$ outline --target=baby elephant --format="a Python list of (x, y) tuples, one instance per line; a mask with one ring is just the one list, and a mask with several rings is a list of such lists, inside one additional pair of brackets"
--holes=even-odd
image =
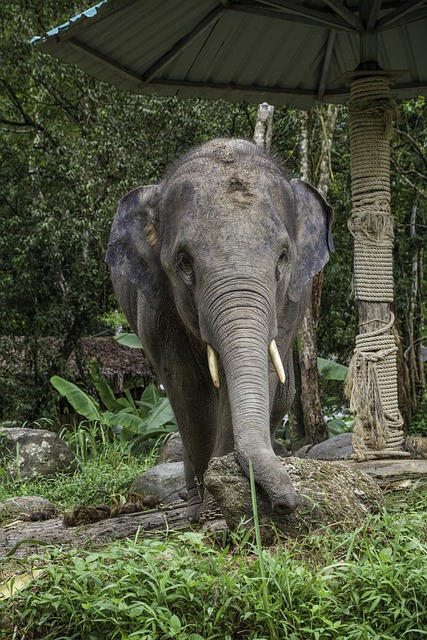
[(158, 377), (165, 387), (177, 420), (184, 444), (189, 519), (196, 522), (213, 498), (203, 488), (203, 477), (211, 458), (234, 452), (243, 471), (248, 475), (251, 461), (255, 480), (266, 492), (276, 513), (291, 513), (298, 505), (298, 498), (285, 470), (272, 449), (273, 434), (292, 402), (294, 394), (292, 347), (302, 313), (310, 293), (312, 277), (323, 268), (333, 250), (331, 231), (332, 209), (314, 187), (301, 180), (288, 180), (275, 160), (251, 142), (238, 139), (217, 139), (196, 148), (172, 165), (160, 184), (138, 187), (121, 199), (112, 227), (106, 260), (111, 265), (113, 285), (120, 304), (132, 328), (138, 335)]

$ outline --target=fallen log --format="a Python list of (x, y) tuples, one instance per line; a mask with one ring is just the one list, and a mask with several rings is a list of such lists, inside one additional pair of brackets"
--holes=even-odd
[(146, 537), (150, 536), (155, 532), (170, 530), (182, 530), (192, 527), (187, 519), (186, 503), (154, 510), (123, 515), (76, 527), (69, 527), (65, 526), (62, 518), (54, 518), (41, 522), (24, 522), (20, 520), (12, 522), (0, 528), (0, 560), (11, 556), (20, 557), (39, 552), (47, 545), (81, 548), (91, 548), (103, 546), (113, 541), (137, 536)]

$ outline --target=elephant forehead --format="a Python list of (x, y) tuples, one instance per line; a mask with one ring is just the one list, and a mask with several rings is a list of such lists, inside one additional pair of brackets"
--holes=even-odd
[(231, 168), (219, 163), (212, 162), (207, 164), (188, 167), (167, 184), (163, 200), (165, 214), (172, 217), (178, 225), (191, 223), (203, 227), (204, 223), (232, 226), (251, 225), (268, 227), (272, 224), (278, 225), (283, 218), (282, 211), (291, 206), (292, 197), (287, 183), (278, 174), (276, 169), (270, 172), (254, 163), (250, 167), (240, 162), (238, 167)]

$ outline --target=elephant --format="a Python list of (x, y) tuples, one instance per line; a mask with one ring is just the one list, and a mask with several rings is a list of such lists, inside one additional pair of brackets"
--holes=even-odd
[(288, 178), (277, 160), (254, 143), (241, 139), (214, 139), (194, 149), (170, 166), (160, 184), (137, 187), (120, 200), (111, 230), (106, 259), (111, 268), (113, 287), (119, 303), (133, 331), (137, 333), (159, 380), (164, 386), (177, 420), (183, 443), (189, 520), (196, 523), (212, 506), (212, 497), (202, 484), (210, 458), (233, 452), (244, 474), (248, 476), (251, 464), (256, 484), (265, 492), (275, 513), (286, 514), (296, 510), (299, 499), (286, 471), (273, 450), (274, 433), (291, 405), (295, 391), (292, 350), (301, 318), (310, 295), (312, 278), (324, 267), (334, 249), (331, 232), (332, 210), (320, 193), (306, 181)]

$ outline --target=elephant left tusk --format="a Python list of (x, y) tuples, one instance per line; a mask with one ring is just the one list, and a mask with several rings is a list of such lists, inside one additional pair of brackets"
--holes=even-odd
[(214, 349), (208, 343), (207, 347), (207, 351), (208, 365), (213, 384), (214, 384), (215, 388), (219, 388), (220, 386), (217, 355)]
[(285, 373), (281, 359), (275, 340), (274, 339), (270, 342), (269, 349), (269, 353), (276, 372), (280, 382), (285, 385), (286, 377)]

